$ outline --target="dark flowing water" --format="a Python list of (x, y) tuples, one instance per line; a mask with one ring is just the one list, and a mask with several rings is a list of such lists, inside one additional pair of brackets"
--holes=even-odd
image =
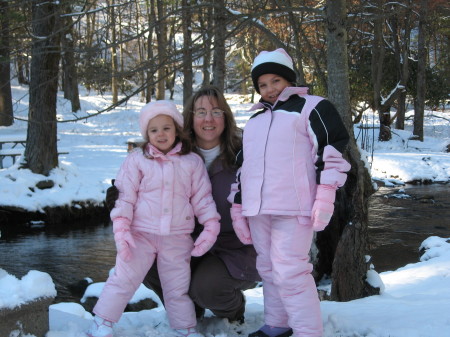
[(0, 268), (4, 269), (9, 273), (19, 278), (28, 273), (29, 270), (36, 270), (48, 273), (52, 278), (58, 293), (56, 301), (74, 301), (67, 285), (76, 283), (86, 277), (90, 277), (95, 282), (105, 281), (109, 271), (114, 265), (116, 251), (112, 231), (112, 224), (64, 230), (48, 229), (36, 227), (21, 233), (13, 233), (3, 230), (0, 240)]
[[(80, 299), (71, 295), (67, 286), (87, 277), (92, 278), (94, 282), (104, 281), (115, 261), (115, 249), (111, 224), (100, 225), (60, 230), (37, 227), (21, 232), (11, 232), (3, 229), (0, 241), (0, 267), (16, 277), (20, 278), (30, 270), (37, 270), (48, 273), (52, 277), (58, 292), (56, 302), (65, 301), (76, 301)], [(370, 200), (369, 254), (373, 257), (375, 268), (378, 272), (396, 269), (419, 260), (419, 247), (422, 241), (430, 236), (450, 237), (450, 185), (403, 186), (404, 193), (396, 193), (401, 188), (381, 188)]]
[(370, 251), (375, 267), (378, 272), (394, 270), (409, 263), (418, 262), (420, 257), (419, 246), (425, 239), (431, 236), (450, 237), (450, 185), (431, 184), (433, 185), (409, 185), (405, 187), (389, 188), (381, 188), (372, 196), (369, 206), (369, 241)]

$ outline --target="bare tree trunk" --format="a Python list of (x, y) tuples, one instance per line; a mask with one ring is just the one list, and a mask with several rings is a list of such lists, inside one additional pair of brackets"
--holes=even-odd
[(158, 69), (157, 71), (158, 75), (158, 79), (156, 91), (156, 99), (160, 100), (165, 98), (165, 87), (166, 69), (165, 65), (166, 61), (167, 37), (166, 20), (163, 19), (165, 15), (165, 10), (164, 6), (163, 1), (157, 1), (157, 15), (158, 21), (155, 27), (158, 45)]
[(398, 28), (398, 14), (396, 15), (392, 26), (394, 41), (396, 60), (398, 72), (398, 78), (400, 85), (404, 87), (403, 91), (399, 92), (398, 99), (398, 104), (396, 118), (396, 129), (404, 130), (407, 91), (406, 89), (409, 77), (409, 50), (411, 26), (410, 20), (411, 18), (411, 1), (407, 1), (406, 8), (401, 7), (400, 14), (402, 18), (403, 26)]
[[(123, 42), (124, 36), (122, 27), (123, 27), (122, 15), (122, 11), (119, 10), (114, 16), (115, 18), (115, 28), (118, 24), (117, 32), (115, 37), (118, 42), (118, 53), (116, 49), (117, 57), (116, 55), (117, 64), (116, 68), (118, 73), (122, 74), (124, 71), (124, 47), (126, 47), (126, 43)], [(130, 25), (130, 21), (125, 24)]]
[[(346, 18), (346, 0), (328, 0), (326, 9), (327, 47), (328, 92), (329, 98), (339, 111), (351, 137), (350, 144), (346, 152), (346, 156), (353, 167), (348, 175), (348, 179), (344, 187), (338, 191), (335, 206), (335, 211), (332, 222), (323, 235), (319, 232), (317, 240), (319, 251), (319, 261), (321, 249), (332, 246), (335, 250), (334, 254), (327, 254), (332, 262), (332, 281), (331, 300), (346, 301), (366, 296), (370, 287), (366, 280), (368, 265), (365, 257), (367, 253), (368, 203), (368, 198), (372, 191), (370, 177), (366, 169), (356, 145), (352, 129), (348, 73)], [(330, 239), (326, 246), (323, 240), (326, 236)]]
[[(303, 64), (303, 55), (300, 38), (301, 36), (300, 29), (301, 31), (301, 23), (294, 13), (290, 12), (288, 13), (289, 21), (293, 31), (295, 51), (294, 56), (295, 63), (297, 66), (297, 85), (305, 86), (307, 84)], [(292, 7), (291, 0), (289, 0), (287, 4)]]
[(400, 130), (404, 130), (405, 121), (406, 107), (406, 100), (407, 94), (406, 96), (406, 91), (401, 91), (403, 92), (399, 93), (398, 100), (398, 104), (396, 116), (396, 121), (395, 128)]
[(57, 167), (58, 163), (57, 146), (56, 103), (58, 85), (58, 69), (60, 53), (59, 15), (58, 11), (59, 5), (45, 0), (33, 2), (32, 9), (32, 24), (34, 40), (32, 46), (29, 116), (27, 139), (25, 153), (25, 166), (35, 173), (47, 176), (53, 168)]
[(213, 73), (213, 84), (223, 91), (225, 86), (225, 80), (226, 64), (225, 60), (226, 52), (225, 46), (226, 36), (226, 17), (224, 12), (225, 8), (224, 0), (214, 0), (215, 7), (214, 8), (214, 50)]
[[(87, 48), (91, 48), (93, 44), (94, 37), (94, 33), (96, 30), (96, 13), (95, 11), (91, 13), (89, 13), (86, 17), (86, 46)], [(97, 4), (97, 0), (90, 0), (90, 6), (88, 2), (87, 5), (87, 11), (88, 11), (93, 8), (96, 8)]]
[(364, 164), (361, 159), (361, 155), (356, 144), (354, 137), (351, 137), (348, 148), (346, 152), (346, 156), (352, 167), (348, 175), (347, 182), (337, 193), (335, 206), (336, 210), (336, 214), (330, 226), (336, 225), (342, 230), (336, 249), (332, 267), (332, 281), (331, 300), (342, 301), (347, 301), (372, 295), (379, 294), (380, 289), (372, 287), (367, 281), (367, 272), (370, 268), (371, 261), (366, 259), (368, 251), (368, 204), (369, 198), (374, 192), (369, 174)]
[[(71, 17), (66, 17), (65, 22), (65, 27), (67, 27), (67, 31), (62, 34), (61, 41), (62, 48), (63, 82), (64, 97), (71, 101), (72, 112), (76, 112), (81, 109), (80, 99), (79, 98), (78, 79), (76, 66), (75, 61), (74, 45), (73, 32), (73, 22)], [(67, 10), (70, 10), (70, 6), (66, 6)]]
[[(308, 46), (306, 49), (309, 51), (305, 56), (305, 58), (311, 58), (311, 60), (314, 66), (314, 77), (315, 75), (317, 79), (316, 81), (321, 84), (318, 85), (320, 86), (324, 86), (322, 87), (327, 88), (327, 84), (326, 73), (324, 68), (322, 65), (320, 51), (319, 53), (313, 52), (315, 50), (315, 46), (309, 41), (308, 37), (302, 29), (300, 29), (300, 33), (302, 38), (302, 42)], [(302, 53), (305, 54), (305, 52)]]
[(200, 27), (202, 28), (203, 36), (203, 45), (204, 43), (203, 52), (203, 77), (202, 86), (205, 86), (211, 84), (211, 74), (210, 70), (211, 60), (211, 52), (212, 36), (209, 32), (211, 31), (213, 24), (212, 25), (213, 17), (213, 10), (211, 6), (206, 7), (206, 13), (200, 16)]
[(259, 43), (258, 39), (246, 34), (244, 38), (244, 42), (247, 48), (240, 48), (239, 52), (241, 59), (242, 64), (240, 66), (240, 70), (242, 79), (241, 86), (241, 92), (245, 94), (252, 92), (252, 100), (254, 97), (253, 82), (249, 79), (250, 77), (252, 60), (254, 59), (257, 48), (256, 47)]
[(383, 73), (383, 64), (385, 52), (383, 37), (383, 19), (382, 0), (377, 0), (374, 9), (374, 34), (372, 52), (372, 72), (373, 94), (373, 110), (378, 111), (380, 124), (379, 140), (386, 141), (391, 140), (390, 118), (389, 111), (382, 111), (381, 106), (381, 92)]
[(190, 0), (183, 0), (182, 5), (185, 10), (183, 14), (183, 36), (184, 38), (183, 55), (183, 104), (186, 103), (187, 99), (192, 96), (193, 92), (193, 87), (192, 89), (193, 82), (192, 59), (192, 34), (191, 19)]
[(17, 69), (18, 69), (17, 73), (18, 79), (18, 83), (22, 85), (29, 85), (29, 72), (30, 74), (28, 60), (26, 56), (20, 54), (18, 55), (17, 56)]
[[(401, 83), (402, 79), (402, 63), (400, 41), (400, 34), (398, 26), (399, 26), (399, 21), (398, 17), (399, 13), (395, 11), (394, 5), (390, 5), (392, 6), (391, 11), (393, 14), (390, 21), (393, 42), (395, 63), (396, 63), (397, 77), (397, 81)], [(405, 107), (400, 105), (400, 100), (399, 98), (396, 116), (396, 129), (404, 129)]]
[[(85, 61), (86, 64), (90, 64), (94, 62), (93, 52), (91, 51), (93, 44), (95, 33), (97, 29), (97, 23), (96, 18), (97, 16), (95, 11), (86, 15), (86, 32), (85, 37), (86, 49), (88, 50)], [(90, 9), (95, 8), (97, 4), (97, 0), (92, 0), (87, 6), (88, 13)], [(89, 80), (85, 83), (85, 87), (90, 93), (91, 88), (91, 84)]]
[[(148, 68), (146, 76), (146, 102), (150, 102), (153, 94), (155, 90), (155, 86), (154, 75), (156, 71), (155, 66), (153, 48), (153, 28), (150, 28), (148, 35), (147, 42), (147, 58), (149, 63), (147, 68)], [(147, 4), (147, 12), (149, 27), (154, 27), (156, 20), (156, 14), (154, 0), (150, 0), (150, 4), (151, 5)]]
[(417, 82), (417, 94), (414, 106), (414, 122), (413, 133), (420, 141), (424, 141), (424, 132), (423, 128), (425, 103), (426, 85), (426, 68), (427, 50), (425, 40), (426, 42), (426, 31), (428, 8), (427, 0), (421, 0), (419, 10), (418, 44), (418, 59)]
[[(109, 7), (110, 22), (111, 38), (111, 71), (112, 79), (111, 77), (112, 97), (112, 103), (115, 104), (118, 102), (118, 83), (117, 79), (118, 71), (117, 46), (116, 31), (116, 18), (114, 5), (116, 0), (111, 0), (111, 3)], [(109, 5), (109, 0), (108, 3)]]
[[(351, 116), (349, 75), (347, 53), (347, 34), (345, 29), (346, 15), (346, 0), (338, 0), (336, 1), (328, 1), (326, 9), (327, 37), (327, 54), (328, 88), (328, 97), (334, 104), (342, 116)], [(348, 131), (352, 132), (352, 128)], [(347, 124), (346, 127), (351, 126)]]
[[(145, 62), (146, 49), (145, 44), (145, 37), (141, 37), (137, 39), (138, 56), (137, 60), (140, 65), (144, 64)], [(135, 24), (138, 28), (140, 24), (139, 22), (141, 17), (148, 17), (148, 15), (144, 15), (141, 10), (141, 8), (137, 0), (135, 0), (136, 9), (134, 17), (136, 23)], [(146, 71), (143, 66), (139, 71), (139, 81), (138, 83), (143, 89), (145, 85)], [(140, 101), (145, 103), (146, 99), (146, 90), (144, 89), (140, 91)], [(148, 13), (148, 3), (146, 7)]]
[[(165, 89), (169, 91), (169, 99), (173, 101), (175, 90), (175, 83), (177, 70), (182, 67), (182, 62), (172, 61), (173, 59), (172, 55), (176, 54), (177, 48), (177, 42), (175, 36), (179, 29), (174, 20), (169, 20), (167, 25), (168, 29), (167, 40), (167, 46), (166, 59), (164, 62), (166, 70), (165, 73)], [(173, 4), (177, 6), (178, 1)]]
[(10, 78), (10, 47), (9, 24), (8, 2), (3, 0), (0, 3), (0, 73), (0, 126), (9, 126), (13, 124), (13, 111)]

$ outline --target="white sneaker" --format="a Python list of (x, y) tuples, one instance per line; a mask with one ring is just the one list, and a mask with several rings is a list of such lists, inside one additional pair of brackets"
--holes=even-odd
[(183, 337), (204, 337), (204, 335), (202, 334), (197, 332), (195, 327), (190, 327), (192, 328), (182, 329), (175, 329), (176, 336)]
[(88, 337), (113, 337), (113, 322), (100, 318), (102, 317), (94, 316), (94, 321), (92, 325), (88, 331), (86, 333)]

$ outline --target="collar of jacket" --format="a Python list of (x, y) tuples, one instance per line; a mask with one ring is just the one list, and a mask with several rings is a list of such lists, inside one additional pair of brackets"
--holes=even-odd
[(208, 172), (209, 177), (211, 177), (223, 171), (224, 168), (220, 155), (216, 157), (211, 164), (209, 169)]
[(149, 143), (148, 143), (144, 154), (148, 157), (152, 159), (155, 158), (159, 158), (168, 160), (167, 156), (176, 155), (181, 150), (182, 144), (181, 142), (178, 142), (172, 150), (171, 150), (166, 154), (163, 153), (154, 146)]
[(291, 96), (297, 94), (295, 95), (303, 96), (307, 94), (308, 94), (308, 88), (306, 87), (286, 87), (282, 92), (278, 98), (278, 99), (273, 105), (261, 99), (258, 103), (254, 104), (248, 111), (253, 111), (259, 109), (268, 109), (272, 110), (277, 104), (280, 100), (281, 101), (283, 102), (288, 100)]

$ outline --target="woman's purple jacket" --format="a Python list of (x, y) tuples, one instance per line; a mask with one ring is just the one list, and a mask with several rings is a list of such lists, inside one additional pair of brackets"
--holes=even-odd
[[(228, 195), (230, 194), (231, 184), (235, 182), (236, 178), (236, 170), (225, 168), (220, 159), (216, 158), (210, 167), (208, 171), (212, 187), (212, 195), (221, 218), (220, 222), (221, 228), (216, 242), (209, 252), (218, 257), (223, 261), (232, 277), (237, 279), (251, 281), (260, 281), (261, 279), (256, 269), (256, 252), (253, 245), (245, 245), (240, 242), (233, 229), (230, 213), (231, 204), (227, 200)], [(197, 236), (204, 227), (197, 223), (193, 236)]]

